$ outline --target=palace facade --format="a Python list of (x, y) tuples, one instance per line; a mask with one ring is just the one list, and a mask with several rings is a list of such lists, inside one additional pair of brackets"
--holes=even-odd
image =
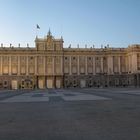
[(89, 87), (140, 87), (140, 45), (132, 45), (125, 48), (110, 48), (112, 47), (96, 48), (93, 47), (89, 48), (70, 48), (72, 47), (66, 48), (63, 47), (63, 38), (56, 39), (52, 36), (50, 30), (47, 36), (40, 38), (36, 37), (35, 42), (35, 48), (30, 48), (29, 46), (25, 47), (5, 47), (1, 43), (0, 52), (0, 89), (33, 89), (40, 88), (38, 89), (53, 88), (61, 88), (82, 87), (80, 88)]

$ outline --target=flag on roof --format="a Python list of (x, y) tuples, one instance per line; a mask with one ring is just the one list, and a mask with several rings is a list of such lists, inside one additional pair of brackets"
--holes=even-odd
[(40, 27), (37, 23), (36, 28), (39, 29), (40, 29)]

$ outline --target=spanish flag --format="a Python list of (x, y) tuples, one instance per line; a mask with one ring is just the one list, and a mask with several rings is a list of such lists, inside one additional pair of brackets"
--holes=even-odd
[(37, 23), (36, 28), (39, 29), (40, 29), (40, 27)]

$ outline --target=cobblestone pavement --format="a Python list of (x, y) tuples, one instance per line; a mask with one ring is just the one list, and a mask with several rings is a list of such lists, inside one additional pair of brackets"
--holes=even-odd
[(140, 138), (140, 89), (128, 88), (120, 88), (98, 89), (86, 89), (54, 89), (38, 90), (8, 91), (0, 91), (0, 140), (139, 140)]

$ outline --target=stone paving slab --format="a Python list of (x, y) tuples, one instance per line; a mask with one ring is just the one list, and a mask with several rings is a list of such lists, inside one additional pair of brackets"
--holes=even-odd
[[(67, 90), (51, 90), (51, 93), (47, 91), (41, 91), (39, 92), (33, 91), (29, 93), (25, 93), (21, 95), (16, 96), (9, 98), (6, 99), (1, 101), (2, 103), (13, 102), (48, 102), (51, 98), (51, 101), (55, 100), (55, 96), (57, 98), (61, 98), (62, 101), (86, 101), (91, 100), (89, 101), (94, 100), (109, 100), (109, 98), (101, 97), (102, 96), (92, 95), (88, 94), (79, 92), (75, 92)], [(53, 96), (54, 98), (52, 98)], [(51, 94), (52, 93), (54, 94)]]
[(66, 101), (81, 101), (94, 100), (109, 100), (109, 98), (101, 97), (102, 96), (90, 95), (78, 95), (76, 96), (63, 96), (62, 98)]
[[(48, 103), (49, 99), (44, 93), (43, 95), (41, 94), (30, 93), (27, 93), (17, 96), (12, 97), (1, 101), (2, 103), (13, 102), (46, 102), (47, 101)], [(42, 95), (41, 97), (37, 95)], [(38, 96), (39, 97), (34, 97), (34, 96)]]
[(127, 93), (131, 94), (129, 93), (134, 94), (139, 94), (140, 96), (140, 90), (138, 91), (132, 90), (134, 91), (131, 90), (129, 91), (121, 91), (121, 93)]

